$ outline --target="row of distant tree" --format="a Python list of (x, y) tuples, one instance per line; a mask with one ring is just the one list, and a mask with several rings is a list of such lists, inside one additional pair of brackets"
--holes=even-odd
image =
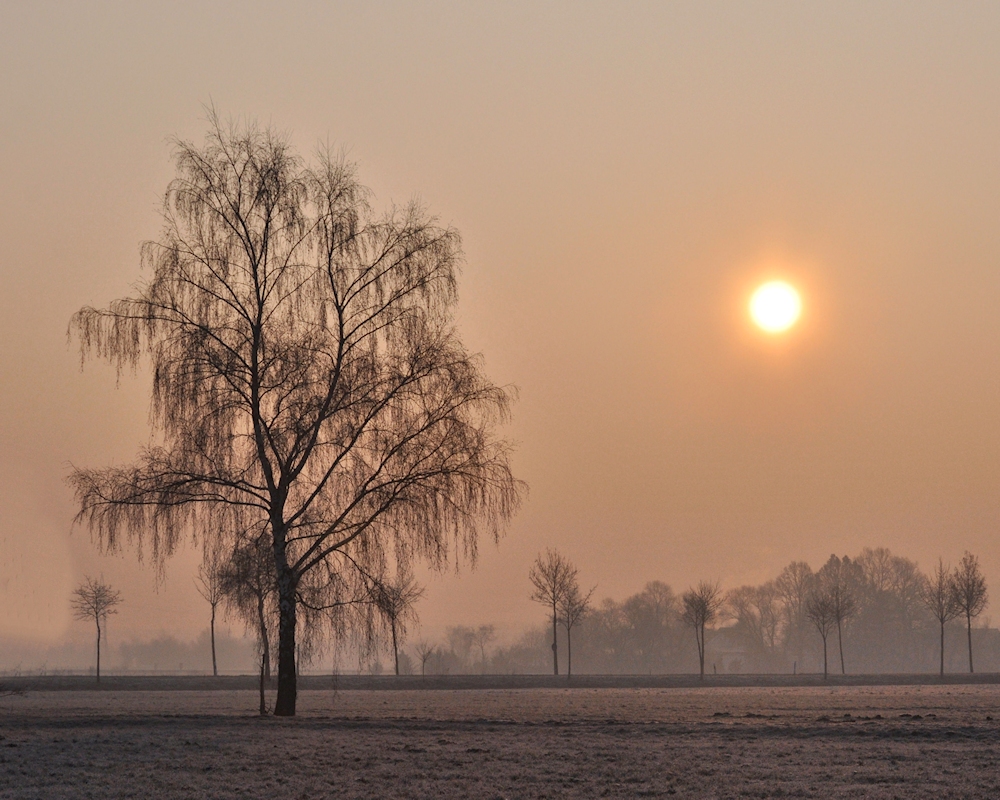
[[(390, 580), (370, 580), (367, 596), (332, 615), (327, 608), (299, 641), (298, 662), (306, 667), (350, 642), (358, 654), (358, 668), (381, 672), (380, 653), (388, 652), (396, 674), (560, 672), (560, 648), (565, 652), (565, 674), (572, 674), (574, 661), (588, 673), (652, 673), (721, 671), (763, 673), (832, 670), (877, 673), (962, 669), (973, 671), (977, 646), (995, 661), (1000, 654), (1000, 632), (976, 624), (988, 605), (988, 588), (976, 557), (968, 552), (953, 570), (940, 561), (929, 575), (921, 572), (916, 563), (882, 548), (866, 548), (855, 558), (833, 556), (815, 572), (806, 562), (791, 562), (772, 580), (723, 592), (718, 583), (703, 581), (680, 595), (658, 580), (623, 601), (592, 602), (595, 589), (581, 590), (575, 565), (554, 549), (539, 555), (529, 570), (531, 598), (545, 607), (550, 628), (529, 631), (513, 644), (498, 648), (495, 625), (451, 627), (442, 642), (417, 641), (405, 648), (423, 590), (406, 569)], [(269, 554), (239, 551), (234, 555), (205, 557), (195, 584), (209, 606), (213, 674), (218, 674), (214, 626), (220, 613), (240, 621), (257, 642), (262, 694), (272, 670), (277, 597)], [(88, 578), (73, 594), (75, 615), (95, 623), (97, 638), (97, 677), (100, 681), (101, 627), (122, 601), (121, 594), (103, 581)]]
[(549, 628), (530, 630), (512, 644), (487, 652), (462, 643), (472, 640), (477, 628), (450, 628), (445, 641), (432, 648), (422, 641), (417, 649), (414, 672), (559, 672), (559, 648), (566, 652), (566, 674), (574, 669), (603, 674), (725, 671), (758, 673), (839, 671), (864, 673), (973, 670), (979, 650), (993, 662), (1000, 658), (1000, 633), (978, 623), (988, 604), (988, 588), (976, 557), (967, 552), (954, 570), (940, 561), (928, 575), (921, 572), (915, 562), (883, 548), (865, 548), (856, 558), (833, 556), (816, 571), (803, 561), (792, 562), (770, 581), (722, 591), (718, 583), (704, 581), (678, 595), (666, 584), (655, 580), (624, 601), (606, 600), (592, 605), (593, 590), (581, 591), (576, 568), (563, 555), (551, 550), (539, 556), (529, 572), (533, 599), (545, 605)]

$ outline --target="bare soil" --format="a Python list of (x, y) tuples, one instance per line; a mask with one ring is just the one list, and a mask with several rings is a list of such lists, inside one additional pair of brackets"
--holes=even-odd
[(303, 690), (296, 719), (258, 718), (256, 693), (245, 689), (199, 690), (34, 691), (0, 699), (0, 798), (308, 798), (325, 797), (476, 798), (633, 797), (1000, 798), (1000, 685), (764, 686), (760, 687), (417, 690)]

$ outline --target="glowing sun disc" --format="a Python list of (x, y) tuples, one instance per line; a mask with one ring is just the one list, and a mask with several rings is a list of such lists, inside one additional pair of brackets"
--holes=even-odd
[(789, 329), (798, 319), (801, 313), (801, 299), (795, 288), (784, 281), (771, 281), (760, 286), (752, 295), (749, 306), (750, 314), (755, 324), (768, 333), (778, 333)]

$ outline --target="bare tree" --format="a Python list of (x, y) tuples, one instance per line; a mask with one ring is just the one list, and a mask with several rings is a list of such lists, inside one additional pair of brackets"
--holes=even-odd
[(736, 620), (736, 629), (748, 645), (749, 653), (757, 658), (759, 667), (769, 668), (773, 666), (779, 647), (779, 638), (781, 619), (780, 595), (772, 580), (760, 586), (743, 586), (728, 592), (726, 596), (727, 613)]
[(852, 563), (846, 556), (841, 559), (832, 554), (830, 558), (819, 571), (816, 576), (820, 586), (829, 603), (837, 627), (839, 652), (842, 674), (846, 674), (843, 644), (843, 629), (845, 621), (857, 612), (857, 597), (851, 583), (856, 583), (857, 573), (861, 570), (860, 566)]
[(775, 587), (782, 603), (784, 615), (785, 646), (793, 651), (796, 666), (803, 661), (805, 640), (806, 616), (806, 605), (809, 595), (813, 574), (812, 570), (806, 562), (798, 561), (787, 565), (775, 580)]
[(75, 618), (82, 620), (93, 620), (96, 626), (96, 681), (100, 684), (100, 658), (102, 625), (109, 615), (117, 613), (117, 606), (123, 603), (121, 593), (114, 589), (101, 578), (96, 580), (87, 576), (83, 584), (73, 591), (73, 598), (71, 602)]
[(494, 625), (490, 624), (478, 626), (474, 634), (474, 642), (480, 651), (481, 674), (485, 674), (486, 668), (486, 649), (492, 642), (496, 640), (496, 630)]
[(699, 678), (704, 679), (704, 672), (706, 641), (706, 627), (716, 619), (722, 607), (723, 601), (719, 584), (703, 581), (694, 588), (685, 593), (682, 599), (684, 611), (683, 616), (684, 621), (693, 628), (696, 636), (699, 660)]
[(552, 619), (552, 639), (553, 667), (555, 676), (559, 674), (557, 636), (560, 604), (576, 582), (577, 569), (566, 559), (554, 549), (547, 549), (544, 556), (539, 554), (529, 571), (529, 578), (534, 588), (531, 599), (544, 605), (551, 609)]
[(944, 566), (943, 560), (939, 558), (939, 564), (930, 577), (923, 582), (922, 600), (924, 604), (938, 622), (940, 630), (940, 676), (944, 676), (945, 630), (945, 624), (962, 613), (955, 601), (954, 578), (950, 568)]
[(224, 563), (218, 549), (212, 549), (206, 553), (202, 563), (199, 567), (195, 582), (197, 591), (209, 604), (211, 609), (210, 630), (213, 676), (218, 676), (215, 634), (215, 627), (217, 608), (223, 599), (223, 573)]
[(426, 673), (426, 666), (429, 660), (433, 657), (436, 652), (436, 647), (428, 642), (421, 640), (416, 643), (415, 648), (421, 667), (421, 676), (424, 677)]
[(110, 551), (132, 539), (162, 562), (190, 526), (207, 534), (260, 527), (268, 534), (278, 602), (278, 692), (274, 714), (294, 715), (296, 699), (296, 630), (299, 601), (308, 594), (316, 607), (339, 605), (346, 573), (359, 567), (379, 575), (389, 552), (401, 562), (421, 557), (437, 568), (462, 555), (474, 562), (480, 532), (497, 539), (523, 494), (509, 467), (510, 446), (494, 432), (507, 418), (512, 393), (488, 381), (477, 358), (467, 352), (453, 327), (457, 274), (462, 257), (458, 232), (438, 226), (417, 203), (376, 216), (351, 164), (323, 152), (312, 167), (304, 163), (281, 136), (252, 124), (224, 126), (212, 111), (205, 145), (176, 141), (176, 177), (166, 190), (161, 237), (141, 249), (146, 278), (134, 297), (115, 301), (106, 309), (83, 308), (71, 320), (84, 358), (94, 353), (127, 370), (149, 357), (153, 375), (152, 418), (162, 444), (142, 451), (133, 466), (74, 470), (70, 478), (80, 507), (78, 516)]
[(424, 595), (424, 589), (415, 580), (411, 571), (406, 567), (402, 567), (391, 582), (378, 583), (374, 588), (374, 603), (382, 615), (389, 630), (393, 653), (395, 674), (400, 675), (399, 658), (399, 648), (405, 639), (407, 632), (407, 623), (417, 619), (415, 604)]
[(836, 622), (835, 603), (827, 590), (819, 590), (811, 593), (806, 602), (806, 615), (816, 628), (822, 639), (823, 649), (823, 675), (825, 681), (828, 676), (828, 636)]
[(237, 545), (230, 559), (220, 571), (221, 589), (225, 604), (244, 624), (247, 630), (254, 633), (259, 653), (259, 708), (261, 716), (267, 713), (265, 688), (271, 677), (272, 620), (275, 615), (277, 596), (272, 556), (265, 535), (247, 537)]
[(843, 626), (845, 621), (856, 613), (857, 605), (854, 593), (843, 583), (836, 583), (830, 587), (829, 593), (838, 633), (838, 644), (842, 674), (846, 674), (843, 644)]
[(571, 635), (573, 627), (579, 623), (591, 609), (591, 598), (596, 590), (596, 586), (590, 589), (586, 594), (582, 593), (575, 579), (571, 585), (569, 590), (559, 602), (559, 609), (562, 623), (567, 633), (567, 679), (572, 676), (572, 654)]
[(985, 578), (981, 572), (977, 557), (966, 551), (953, 576), (952, 583), (952, 593), (953, 601), (960, 614), (965, 616), (967, 623), (967, 628), (969, 659), (969, 671), (973, 674), (973, 655), (971, 629), (972, 620), (984, 611), (988, 603), (988, 593)]

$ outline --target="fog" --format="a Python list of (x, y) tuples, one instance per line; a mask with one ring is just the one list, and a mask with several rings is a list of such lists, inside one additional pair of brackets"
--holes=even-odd
[[(69, 595), (85, 575), (103, 575), (126, 599), (112, 623), (111, 667), (126, 655), (113, 643), (169, 641), (181, 653), (207, 629), (207, 607), (192, 586), (200, 551), (188, 546), (160, 570), (130, 550), (102, 555), (79, 526), (65, 478), (71, 468), (127, 463), (148, 439), (149, 374), (121, 375), (94, 361), (82, 366), (65, 330), (72, 312), (124, 296), (139, 279), (139, 244), (160, 232), (159, 203), (173, 173), (169, 137), (202, 140), (206, 105), (278, 127), (307, 155), (319, 141), (345, 148), (379, 207), (416, 197), (462, 234), (467, 261), (460, 285), (459, 330), (495, 382), (521, 390), (508, 433), (517, 443), (514, 467), (531, 494), (497, 548), (483, 541), (478, 562), (417, 576), (428, 587), (414, 636), (443, 642), (451, 626), (495, 624), (506, 648), (545, 616), (531, 601), (527, 570), (539, 551), (555, 546), (578, 566), (582, 581), (619, 604), (656, 579), (679, 594), (703, 578), (728, 589), (769, 580), (794, 559), (819, 567), (829, 558), (882, 544), (925, 569), (975, 552), (989, 581), (999, 576), (1000, 295), (997, 142), (1000, 131), (1000, 9), (992, 6), (761, 3), (640, 5), (578, 3), (249, 4), (236, 17), (226, 4), (5, 4), (0, 11), (0, 389), (0, 667), (83, 664), (90, 629), (71, 618)], [(765, 337), (751, 328), (745, 305), (753, 286), (772, 276), (790, 280), (803, 292), (803, 321), (785, 337)]]

